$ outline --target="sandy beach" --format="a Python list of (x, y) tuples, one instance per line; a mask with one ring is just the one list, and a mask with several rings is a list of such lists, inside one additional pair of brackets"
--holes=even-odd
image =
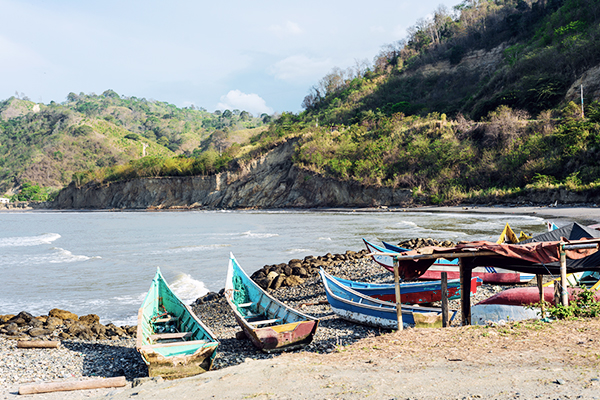
[[(172, 381), (144, 378), (142, 368), (129, 369), (132, 349), (122, 343), (116, 344), (128, 357), (113, 356), (115, 368), (106, 374), (96, 370), (97, 377), (111, 377), (124, 370), (129, 380), (127, 387), (19, 396), (17, 383), (4, 386), (0, 399), (30, 398), (48, 400), (89, 398), (108, 399), (240, 399), (245, 398), (268, 399), (476, 399), (549, 399), (600, 398), (600, 340), (597, 333), (600, 328), (600, 320), (592, 320), (516, 323), (493, 326), (455, 326), (444, 329), (408, 329), (397, 333), (356, 325), (336, 318), (327, 304), (303, 306), (302, 311), (320, 318), (321, 325), (313, 343), (303, 350), (275, 355), (267, 355), (256, 351), (248, 341), (235, 339), (235, 334), (239, 329), (221, 299), (194, 307), (194, 311), (216, 332), (221, 341), (220, 353), (215, 364), (215, 370), (194, 377)], [(600, 207), (464, 207), (424, 207), (407, 211), (522, 214), (535, 215), (552, 220), (600, 223)], [(324, 294), (316, 279), (309, 280), (303, 285), (274, 291), (273, 295), (293, 306), (324, 299)], [(329, 272), (353, 279), (369, 279), (375, 281), (383, 276), (381, 268), (368, 260), (331, 266)], [(54, 361), (67, 363), (71, 359), (84, 358), (81, 371), (74, 372), (76, 368), (65, 365), (71, 375), (64, 374), (60, 380), (90, 379), (84, 368), (86, 353), (79, 350), (79, 356), (70, 353)], [(11, 349), (15, 362), (27, 359), (33, 376), (36, 368), (44, 368), (41, 354)], [(505, 288), (488, 285), (478, 293), (479, 300)]]

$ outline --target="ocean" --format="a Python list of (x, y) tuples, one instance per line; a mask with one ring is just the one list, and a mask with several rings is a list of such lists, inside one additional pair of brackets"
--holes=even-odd
[(31, 211), (27, 212), (0, 212), (0, 273), (2, 285), (0, 292), (0, 314), (15, 314), (23, 310), (36, 315), (45, 315), (53, 308), (66, 309), (79, 315), (98, 314), (102, 323), (112, 322), (118, 325), (135, 325), (138, 310), (158, 266), (176, 294), (188, 304), (210, 291), (219, 291), (224, 285), (229, 253), (233, 253), (243, 268), (250, 274), (265, 265), (281, 263), (311, 255), (343, 253), (347, 250), (359, 251), (363, 248), (362, 237), (376, 243), (382, 240), (396, 243), (402, 240), (421, 237), (443, 240), (496, 240), (507, 222), (516, 232), (539, 233), (546, 231), (544, 219), (532, 216), (490, 214), (407, 212), (300, 211), (284, 211), (74, 212)]

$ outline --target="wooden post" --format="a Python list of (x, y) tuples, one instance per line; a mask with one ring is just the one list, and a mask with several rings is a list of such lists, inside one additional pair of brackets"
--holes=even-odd
[(399, 277), (399, 263), (398, 259), (394, 257), (394, 271), (395, 293), (396, 299), (397, 317), (398, 331), (402, 331), (403, 329), (402, 311), (401, 306), (401, 295)]
[(20, 386), (18, 391), (20, 395), (43, 393), (52, 392), (63, 391), (82, 390), (86, 389), (107, 388), (127, 386), (126, 377), (122, 376), (119, 377), (79, 381), (63, 382), (58, 382), (35, 384)]
[(544, 304), (545, 300), (543, 282), (543, 276), (542, 274), (538, 274), (536, 275), (537, 281), (537, 285), (540, 298), (541, 316), (543, 318), (545, 317), (544, 310), (545, 312), (545, 308)]
[(472, 273), (472, 269), (470, 265), (461, 258), (459, 259), (460, 275), (461, 297), (461, 303), (462, 325), (471, 325), (470, 285), (471, 281)]
[(441, 272), (441, 294), (442, 322), (442, 326), (447, 328), (448, 324), (448, 301), (447, 278), (447, 272)]
[(564, 245), (560, 244), (560, 273), (561, 277), (560, 281), (561, 291), (561, 302), (564, 307), (568, 306), (568, 298), (566, 266), (566, 254), (564, 249)]

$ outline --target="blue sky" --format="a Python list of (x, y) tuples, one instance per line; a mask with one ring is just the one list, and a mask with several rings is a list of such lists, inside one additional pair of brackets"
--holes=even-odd
[(412, 1), (326, 1), (225, 0), (218, 2), (195, 1), (63, 0), (0, 0), (0, 101), (21, 92), (37, 103), (63, 102), (69, 92), (101, 93), (109, 88), (122, 95), (165, 101), (181, 107), (193, 104), (211, 111), (237, 108), (254, 114), (301, 110), (302, 100), (312, 86), (335, 67), (345, 69), (364, 59), (371, 63), (383, 45), (405, 38), (407, 28), (443, 4), (450, 8), (460, 2), (432, 0)]

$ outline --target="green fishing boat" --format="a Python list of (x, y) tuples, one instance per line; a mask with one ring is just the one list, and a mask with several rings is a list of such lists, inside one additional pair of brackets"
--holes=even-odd
[(137, 337), (136, 348), (148, 367), (149, 377), (160, 376), (166, 379), (175, 379), (199, 374), (207, 371), (211, 368), (219, 342), (209, 328), (203, 324), (190, 308), (186, 305), (173, 293), (157, 267), (157, 271), (147, 295), (138, 313)]

